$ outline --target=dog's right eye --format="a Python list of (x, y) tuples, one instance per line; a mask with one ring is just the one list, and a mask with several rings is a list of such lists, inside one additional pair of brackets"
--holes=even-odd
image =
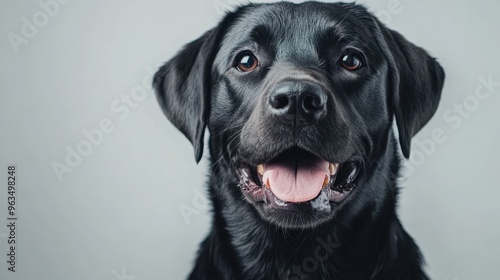
[(253, 54), (249, 53), (244, 53), (240, 55), (239, 55), (236, 61), (236, 67), (239, 71), (244, 72), (248, 72), (252, 71), (256, 69), (258, 65), (258, 60)]
[(350, 50), (342, 56), (340, 61), (339, 61), (341, 66), (346, 69), (350, 71), (354, 71), (360, 69), (363, 65), (363, 60), (362, 55), (358, 52), (354, 50)]

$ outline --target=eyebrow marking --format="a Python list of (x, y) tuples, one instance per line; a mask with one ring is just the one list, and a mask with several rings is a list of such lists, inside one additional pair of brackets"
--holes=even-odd
[(250, 34), (250, 38), (259, 45), (265, 48), (266, 48), (270, 47), (272, 40), (272, 34), (270, 30), (267, 26), (263, 25), (258, 25), (254, 28), (253, 28)]

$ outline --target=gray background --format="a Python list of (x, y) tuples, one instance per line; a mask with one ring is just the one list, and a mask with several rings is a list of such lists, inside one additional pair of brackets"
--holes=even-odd
[[(198, 244), (209, 228), (208, 208), (198, 194), (203, 192), (206, 159), (197, 166), (189, 143), (164, 117), (149, 86), (152, 71), (169, 58), (184, 44), (196, 38), (220, 19), (222, 10), (237, 4), (237, 0), (145, 1), (72, 1), (62, 5), (43, 22), (43, 10), (38, 1), (1, 0), (0, 5), (0, 226), (0, 279), (95, 279), (112, 280), (182, 279), (189, 272)], [(380, 0), (365, 1), (370, 10), (380, 15), (387, 24), (437, 57), (446, 70), (447, 78), (439, 110), (426, 128), (416, 136), (412, 153), (422, 155), (410, 161), (406, 175), (401, 181), (402, 191), (399, 210), (403, 223), (420, 246), (428, 263), (428, 271), (433, 279), (498, 279), (500, 252), (500, 214), (498, 168), (500, 133), (498, 117), (500, 86), (493, 87), (489, 96), (480, 100), (474, 97), (475, 89), (481, 86), (480, 77), (500, 82), (498, 47), (500, 21), (498, 17), (499, 1), (483, 1)], [(6, 263), (7, 243), (6, 168), (11, 162), (17, 165), (18, 184), (17, 273), (8, 272)], [(114, 131), (105, 134), (101, 142), (92, 146), (92, 151), (58, 181), (52, 166), (54, 162), (65, 164), (68, 147), (73, 150), (86, 138), (82, 132), (98, 129), (101, 120), (111, 121)], [(8, 37), (12, 32), (22, 37), (23, 17), (32, 23), (34, 15), (41, 26), (15, 50)], [(446, 140), (426, 148), (419, 147), (415, 142), (428, 143), (437, 128), (446, 135)], [(186, 219), (180, 214), (179, 207), (191, 207), (199, 212)], [(125, 106), (125, 99), (141, 92), (146, 93), (141, 100)], [(468, 104), (466, 114), (459, 117), (453, 110), (464, 102)], [(396, 1), (397, 8), (388, 8)]]

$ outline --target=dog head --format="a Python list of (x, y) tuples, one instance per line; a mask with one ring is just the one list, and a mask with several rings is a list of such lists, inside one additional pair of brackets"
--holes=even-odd
[(167, 117), (193, 144), (197, 162), (202, 158), (205, 128), (210, 130), (210, 150), (214, 169), (228, 184), (216, 183), (217, 193), (226, 196), (224, 200), (240, 207), (249, 207), (265, 220), (283, 227), (309, 227), (333, 218), (340, 208), (361, 199), (377, 199), (388, 186), (375, 183), (378, 172), (387, 171), (388, 153), (395, 154), (391, 144), (392, 121), (395, 116), (399, 133), (400, 146), (404, 157), (409, 157), (411, 139), (429, 120), (437, 109), (445, 74), (439, 64), (422, 49), (409, 42), (399, 34), (387, 28), (362, 6), (352, 4), (307, 2), (300, 4), (283, 3), (247, 5), (228, 14), (219, 25), (184, 47), (178, 54), (159, 69), (154, 78), (154, 86), (159, 101)]

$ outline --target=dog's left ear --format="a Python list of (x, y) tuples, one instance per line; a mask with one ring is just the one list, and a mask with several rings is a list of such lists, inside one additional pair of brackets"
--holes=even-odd
[(429, 55), (426, 51), (406, 40), (403, 36), (396, 32), (387, 28), (381, 23), (377, 21), (381, 33), (376, 32), (382, 47), (386, 53), (389, 64), (390, 85), (391, 89), (392, 107), (396, 120), (398, 128), (400, 145), (404, 156), (409, 159), (411, 142), (412, 137), (427, 123), (437, 110), (445, 77), (443, 69), (435, 59)]
[(203, 154), (204, 142), (204, 135), (208, 113), (208, 107), (210, 92), (210, 76), (211, 68), (220, 39), (218, 35), (218, 29), (214, 28), (196, 40), (188, 44), (173, 58), (160, 68), (154, 76), (153, 83), (157, 98), (163, 111), (167, 117), (191, 142), (194, 148), (196, 162), (199, 162)]

